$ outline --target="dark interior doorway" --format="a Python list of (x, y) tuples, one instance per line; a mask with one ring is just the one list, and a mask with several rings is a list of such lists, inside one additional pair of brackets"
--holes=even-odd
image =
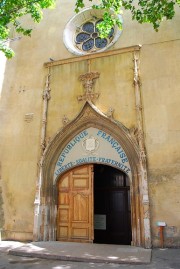
[(128, 176), (121, 171), (112, 167), (98, 164), (95, 164), (94, 167), (94, 242), (97, 243), (113, 244), (130, 245), (132, 237), (131, 232), (131, 225), (130, 188), (130, 184)]

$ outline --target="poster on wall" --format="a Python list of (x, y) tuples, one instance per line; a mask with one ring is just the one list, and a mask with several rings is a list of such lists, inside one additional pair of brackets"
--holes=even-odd
[(94, 217), (94, 229), (97, 230), (106, 230), (106, 215), (95, 214)]

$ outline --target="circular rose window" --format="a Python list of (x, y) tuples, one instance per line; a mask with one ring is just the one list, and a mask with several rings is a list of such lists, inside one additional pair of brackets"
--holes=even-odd
[(99, 22), (103, 21), (98, 19), (94, 21), (90, 21), (83, 24), (82, 25), (76, 32), (74, 41), (78, 49), (85, 52), (95, 52), (101, 49), (106, 48), (113, 38), (114, 34), (114, 28), (112, 28), (110, 33), (108, 37), (106, 38), (101, 38), (99, 37), (99, 33), (97, 27), (98, 23), (101, 23)]
[[(73, 53), (77, 55), (82, 55), (90, 53), (100, 52), (105, 50), (114, 44), (118, 39), (122, 31), (117, 27), (112, 28), (107, 38), (100, 38), (97, 26), (102, 20), (103, 12), (99, 10), (95, 10), (90, 8), (84, 10), (72, 18), (67, 24), (64, 31), (64, 43), (68, 50)], [(119, 18), (123, 21), (121, 15)]]

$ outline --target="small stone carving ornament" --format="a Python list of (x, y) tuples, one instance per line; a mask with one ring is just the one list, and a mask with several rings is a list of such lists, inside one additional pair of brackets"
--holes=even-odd
[(93, 87), (95, 83), (95, 79), (99, 78), (100, 74), (99, 72), (88, 72), (88, 73), (80, 75), (79, 78), (80, 82), (81, 80), (84, 88), (84, 95), (78, 96), (78, 101), (83, 101), (81, 100), (89, 101), (93, 101), (93, 99), (97, 99), (99, 96), (99, 94), (98, 93), (94, 93)]

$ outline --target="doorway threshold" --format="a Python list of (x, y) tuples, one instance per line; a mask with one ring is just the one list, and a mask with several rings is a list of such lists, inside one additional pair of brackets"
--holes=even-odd
[(41, 242), (34, 242), (28, 243), (16, 248), (10, 250), (8, 254), (19, 256), (40, 258), (67, 261), (89, 262), (96, 263), (105, 263), (128, 264), (147, 264), (151, 262), (151, 249), (145, 249), (141, 247), (130, 246), (120, 245), (99, 244), (87, 243), (63, 242), (55, 241), (45, 241)]

